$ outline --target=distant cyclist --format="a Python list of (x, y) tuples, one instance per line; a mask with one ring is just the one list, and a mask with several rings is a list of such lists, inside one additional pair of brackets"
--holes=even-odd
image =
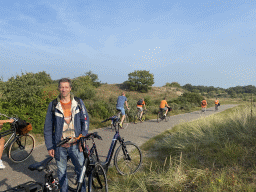
[(215, 110), (218, 110), (219, 102), (218, 98), (216, 98), (215, 101)]
[(122, 116), (120, 124), (120, 128), (121, 127), (123, 126), (123, 122), (125, 117), (125, 114), (124, 103), (129, 111), (127, 100), (126, 96), (125, 98), (125, 93), (123, 92), (122, 91), (122, 95), (118, 97), (116, 107), (116, 109), (121, 111)]
[(146, 105), (144, 99), (145, 98), (141, 98), (137, 103), (137, 109), (140, 110), (140, 114), (139, 119), (141, 122), (141, 118), (143, 113), (143, 105), (145, 110), (146, 110)]
[(160, 103), (160, 107), (159, 105), (160, 111), (165, 111), (164, 117), (165, 115), (166, 117), (168, 110), (167, 106), (168, 107), (169, 107), (167, 103), (166, 98), (164, 98)]
[(204, 112), (206, 112), (207, 105), (207, 101), (205, 99), (201, 101), (201, 105), (203, 113)]

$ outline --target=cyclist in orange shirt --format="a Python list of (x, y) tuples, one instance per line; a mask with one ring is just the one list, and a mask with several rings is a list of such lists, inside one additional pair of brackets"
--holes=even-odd
[(207, 105), (207, 101), (205, 99), (201, 101), (201, 105), (203, 113), (204, 112), (206, 112)]
[(161, 111), (165, 111), (164, 117), (165, 115), (166, 117), (168, 110), (167, 106), (168, 107), (169, 107), (167, 103), (166, 98), (165, 98), (160, 102), (160, 106), (159, 107)]
[(219, 102), (218, 98), (216, 98), (215, 101), (215, 110), (218, 110)]
[(146, 105), (144, 99), (145, 98), (141, 98), (137, 103), (137, 109), (140, 110), (140, 115), (139, 119), (141, 122), (141, 118), (143, 113), (143, 104), (144, 106), (145, 111), (146, 109)]

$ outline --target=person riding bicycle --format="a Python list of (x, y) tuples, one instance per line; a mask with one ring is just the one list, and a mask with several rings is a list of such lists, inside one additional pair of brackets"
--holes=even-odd
[(122, 116), (120, 124), (120, 127), (124, 126), (122, 125), (125, 117), (125, 114), (124, 103), (129, 111), (129, 109), (127, 101), (127, 97), (126, 99), (125, 94), (123, 91), (121, 96), (118, 96), (116, 107), (117, 110), (121, 111)]
[[(59, 182), (61, 187), (61, 191), (68, 192), (68, 183), (66, 171), (67, 171), (67, 161), (69, 157), (74, 165), (79, 178), (83, 164), (84, 158), (82, 151), (80, 150), (79, 143), (71, 139), (70, 141), (57, 148), (56, 149), (56, 144), (60, 142), (63, 138), (70, 137), (78, 137), (81, 133), (84, 137), (88, 134), (89, 126), (89, 117), (86, 109), (84, 104), (82, 100), (74, 96), (71, 92), (71, 80), (67, 78), (63, 78), (59, 80), (58, 86), (60, 93), (58, 97), (49, 104), (46, 116), (44, 128), (44, 132), (45, 144), (48, 151), (49, 155), (55, 158), (57, 165)], [(82, 191), (86, 191), (85, 181), (82, 187)]]
[[(4, 145), (5, 141), (3, 136), (1, 139), (0, 137), (0, 169), (4, 169), (5, 167), (5, 165), (3, 163), (1, 157), (2, 159), (2, 156), (4, 148)], [(0, 132), (3, 126), (3, 124), (9, 122), (7, 123), (11, 123), (15, 120), (11, 119), (8, 120), (0, 120)]]
[(215, 110), (218, 110), (219, 102), (218, 98), (216, 98), (215, 101)]
[(164, 111), (165, 112), (164, 116), (166, 116), (168, 112), (168, 109), (169, 107), (167, 103), (166, 98), (164, 98), (160, 103), (160, 107), (159, 105), (160, 111)]
[(139, 119), (141, 122), (141, 118), (143, 113), (143, 105), (145, 110), (146, 110), (146, 105), (144, 99), (145, 98), (141, 98), (137, 103), (137, 107), (138, 111), (140, 111)]
[(206, 111), (207, 106), (207, 102), (204, 98), (201, 102), (202, 111)]

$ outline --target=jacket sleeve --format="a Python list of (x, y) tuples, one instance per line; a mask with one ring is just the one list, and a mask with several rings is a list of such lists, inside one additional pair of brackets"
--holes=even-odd
[(88, 134), (89, 128), (89, 116), (86, 108), (82, 100), (80, 98), (80, 102), (81, 104), (82, 110), (80, 114), (81, 124), (81, 129), (82, 135), (86, 136)]
[(45, 143), (47, 150), (54, 149), (53, 138), (53, 123), (52, 106), (52, 102), (51, 102), (48, 107), (48, 108), (45, 120), (44, 129), (44, 135)]

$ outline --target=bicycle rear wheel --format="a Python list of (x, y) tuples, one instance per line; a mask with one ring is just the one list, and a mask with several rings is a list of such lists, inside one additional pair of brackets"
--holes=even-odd
[(157, 121), (158, 123), (163, 120), (163, 113), (162, 112), (158, 112), (157, 119)]
[(33, 136), (29, 134), (25, 134), (27, 135), (20, 135), (15, 138), (12, 142), (9, 148), (8, 152), (8, 156), (12, 162), (19, 163), (24, 161), (29, 158), (32, 153), (33, 150), (35, 146), (35, 140)]
[(88, 191), (91, 192), (101, 191), (102, 192), (106, 192), (108, 191), (108, 187), (106, 174), (102, 165), (97, 162), (96, 161), (95, 166), (89, 175), (88, 182)]
[(121, 175), (127, 175), (132, 174), (138, 171), (138, 170), (141, 166), (142, 162), (142, 154), (138, 146), (128, 141), (129, 142), (125, 142), (124, 145), (120, 145), (116, 151), (114, 158), (114, 163), (117, 170)]

